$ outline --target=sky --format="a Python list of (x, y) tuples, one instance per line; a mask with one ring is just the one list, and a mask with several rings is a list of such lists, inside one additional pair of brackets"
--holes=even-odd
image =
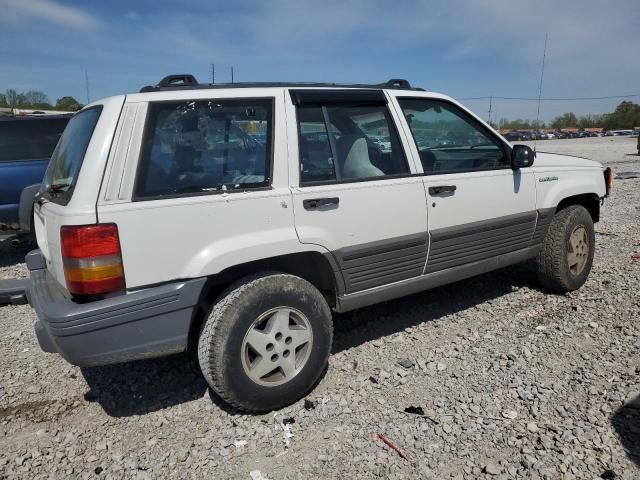
[[(384, 1), (380, 0), (246, 0), (242, 1), (196, 0), (127, 0), (0, 0), (0, 90), (42, 90), (52, 101), (68, 94), (86, 104), (85, 69), (88, 73), (90, 100), (137, 91), (171, 73), (191, 73), (201, 82), (211, 82), (211, 62), (216, 66), (216, 82), (230, 82), (230, 69), (233, 64), (235, 81), (299, 81), (375, 83), (392, 78), (405, 78), (417, 86), (449, 95), (462, 101), (483, 118), (488, 118), (489, 99), (466, 100), (486, 96), (538, 98), (545, 33), (549, 35), (543, 83), (543, 98), (568, 98), (640, 94), (640, 2), (636, 0), (581, 0), (577, 1), (513, 0)], [(543, 101), (539, 117), (545, 121), (569, 110), (578, 114), (611, 112), (622, 99), (581, 101)], [(493, 100), (492, 118), (537, 118), (537, 102)], [(640, 95), (627, 99), (640, 103)]]

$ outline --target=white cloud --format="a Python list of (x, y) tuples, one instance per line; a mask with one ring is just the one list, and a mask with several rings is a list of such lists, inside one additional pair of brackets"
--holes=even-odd
[(63, 5), (52, 0), (0, 0), (0, 10), (3, 14), (0, 18), (0, 22), (19, 24), (34, 21), (42, 21), (78, 29), (86, 29), (95, 27), (100, 23), (97, 18), (77, 8)]

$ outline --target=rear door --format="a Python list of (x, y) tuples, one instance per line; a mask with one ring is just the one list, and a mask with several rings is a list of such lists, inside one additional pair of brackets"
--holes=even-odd
[(290, 171), (296, 231), (301, 242), (320, 245), (330, 252), (335, 259), (344, 279), (344, 293), (350, 293), (422, 275), (427, 252), (427, 213), (422, 182), (406, 152), (395, 124), (397, 120), (389, 109), (385, 94), (379, 90), (292, 90), (288, 113), (291, 163), (294, 169)]
[(428, 200), (429, 216), (430, 248), (425, 273), (466, 265), (530, 247), (537, 218), (535, 203), (535, 179), (530, 169), (511, 170), (510, 165), (510, 146), (473, 115), (446, 98), (410, 97), (398, 94), (398, 105), (404, 119), (404, 124), (413, 138), (413, 144), (424, 172), (424, 185)]

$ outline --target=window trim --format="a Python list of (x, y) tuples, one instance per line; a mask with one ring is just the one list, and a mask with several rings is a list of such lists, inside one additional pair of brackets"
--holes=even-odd
[(52, 203), (64, 206), (68, 205), (72, 197), (83, 167), (85, 159), (98, 124), (100, 122), (104, 105), (100, 104), (80, 110), (70, 117), (56, 146), (50, 157), (48, 165), (44, 175), (42, 183), (43, 187), (46, 187), (48, 183), (48, 176), (49, 168), (53, 168), (53, 163), (51, 159), (56, 151), (61, 139), (69, 124), (75, 117), (85, 112), (93, 110), (99, 110), (98, 116), (89, 136), (89, 140), (81, 158), (77, 173), (70, 185), (68, 190), (61, 194), (52, 195), (52, 194), (47, 188), (40, 197)]
[[(218, 98), (214, 97), (177, 99), (153, 101), (148, 102), (141, 142), (141, 146), (136, 163), (136, 172), (132, 188), (132, 202), (139, 202), (169, 199), (242, 193), (247, 193), (257, 191), (273, 190), (273, 178), (275, 143), (276, 96), (265, 96), (263, 97), (232, 97)], [(142, 173), (142, 162), (152, 146), (149, 141), (150, 137), (152, 106), (166, 104), (178, 104), (188, 102), (205, 102), (207, 101), (216, 101), (223, 103), (262, 101), (270, 104), (271, 113), (267, 136), (270, 146), (267, 165), (268, 170), (265, 174), (265, 180), (257, 186), (227, 190), (223, 190), (200, 192), (191, 192), (162, 195), (156, 195), (142, 196), (137, 193), (139, 183)], [(148, 169), (148, 162), (144, 170)]]
[[(299, 105), (295, 107), (297, 133), (298, 151), (297, 166), (299, 187), (327, 185), (338, 185), (352, 183), (357, 183), (380, 180), (388, 180), (416, 176), (411, 171), (411, 167), (404, 143), (400, 135), (401, 134), (387, 102), (374, 104), (364, 101), (345, 100), (340, 102), (306, 103)], [(381, 176), (358, 178), (342, 179), (338, 180), (337, 175), (338, 171), (335, 141), (335, 137), (331, 130), (330, 116), (327, 110), (327, 106), (334, 108), (340, 106), (346, 107), (363, 106), (381, 106), (385, 109), (390, 125), (395, 133), (405, 165), (407, 169), (406, 173), (392, 174)], [(300, 107), (320, 107), (334, 162), (334, 172), (337, 177), (333, 180), (307, 181), (302, 181), (302, 172), (300, 168), (302, 163), (301, 150), (300, 148), (302, 131), (299, 118), (298, 111)]]
[(501, 167), (479, 168), (448, 170), (442, 170), (429, 172), (425, 172), (421, 160), (420, 165), (423, 170), (422, 176), (433, 176), (460, 173), (481, 172), (492, 171), (511, 170), (510, 159), (512, 148), (507, 142), (459, 105), (449, 100), (423, 96), (396, 96), (396, 101), (400, 111), (402, 118), (411, 134), (418, 156), (420, 152), (417, 141), (409, 123), (407, 122), (401, 102), (403, 100), (416, 100), (438, 102), (442, 103), (454, 108), (456, 112), (460, 112), (460, 117), (477, 128), (488, 136), (496, 139), (501, 146), (506, 161), (506, 165)]

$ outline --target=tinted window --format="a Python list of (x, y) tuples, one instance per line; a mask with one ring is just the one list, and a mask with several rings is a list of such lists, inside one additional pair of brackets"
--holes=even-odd
[(74, 186), (84, 158), (86, 150), (101, 112), (101, 107), (95, 107), (80, 112), (71, 118), (54, 151), (45, 176), (45, 183), (47, 187), (55, 187), (56, 192), (63, 194), (57, 197), (63, 201), (68, 199)]
[(264, 186), (269, 184), (271, 158), (272, 100), (254, 100), (163, 102), (150, 105), (148, 117), (145, 144), (140, 161), (135, 193), (137, 198), (196, 193), (207, 193)]
[[(330, 105), (325, 107), (317, 106), (300, 106), (298, 111), (301, 183), (313, 182), (343, 181), (391, 176), (405, 174), (409, 172), (406, 160), (391, 118), (385, 105)], [(327, 129), (323, 107), (330, 122)]]
[(447, 102), (425, 99), (400, 99), (399, 103), (408, 122), (420, 155), (423, 168), (426, 173), (437, 172), (465, 171), (502, 168), (509, 167), (502, 142), (461, 110)]
[(42, 118), (34, 119), (0, 120), (0, 161), (9, 161), (43, 159), (49, 159), (52, 154), (69, 119), (65, 118), (50, 119)]

